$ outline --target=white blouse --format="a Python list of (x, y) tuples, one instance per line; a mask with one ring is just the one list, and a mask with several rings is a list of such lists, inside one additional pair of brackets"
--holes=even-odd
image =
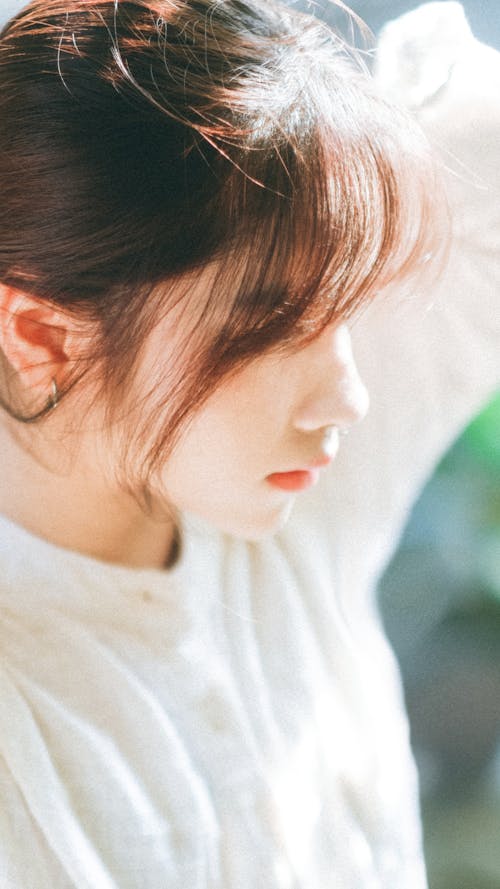
[[(182, 558), (171, 571), (139, 570), (107, 564), (55, 547), (0, 517), (0, 886), (11, 889), (424, 889), (426, 883), (421, 844), (417, 787), (398, 670), (382, 630), (374, 596), (375, 584), (395, 547), (410, 508), (439, 457), (500, 380), (500, 164), (496, 154), (500, 133), (500, 56), (473, 40), (457, 3), (423, 7), (390, 27), (382, 38), (379, 77), (388, 93), (408, 81), (407, 96), (447, 161), (456, 228), (450, 266), (435, 293), (374, 305), (352, 331), (359, 367), (371, 393), (371, 414), (343, 443), (343, 450), (318, 487), (299, 496), (285, 530), (258, 545), (229, 538), (191, 516), (184, 516)], [(447, 47), (449, 66), (429, 79), (431, 61), (441, 58), (442, 6), (458, 36)], [(416, 49), (413, 68), (407, 65), (412, 44)], [(399, 76), (403, 58), (408, 79)]]

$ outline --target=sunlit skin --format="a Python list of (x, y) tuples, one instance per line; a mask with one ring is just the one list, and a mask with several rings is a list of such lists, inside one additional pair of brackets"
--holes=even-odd
[(328, 328), (314, 341), (294, 354), (267, 356), (257, 359), (235, 378), (217, 390), (196, 416), (186, 436), (165, 467), (163, 478), (165, 487), (175, 505), (202, 516), (222, 530), (247, 538), (257, 538), (280, 527), (288, 516), (294, 497), (292, 493), (275, 488), (269, 482), (268, 475), (307, 469), (319, 461), (326, 463), (328, 458), (334, 458), (338, 445), (338, 429), (347, 429), (365, 415), (368, 404), (367, 391), (360, 378), (353, 358), (348, 327), (342, 325)]
[[(273, 486), (269, 475), (306, 470), (334, 459), (338, 444), (338, 434), (363, 418), (368, 408), (368, 394), (356, 368), (346, 324), (331, 325), (307, 345), (291, 353), (272, 353), (256, 358), (235, 376), (222, 383), (199, 408), (154, 482), (153, 497), (161, 507), (168, 503), (201, 517), (219, 529), (247, 539), (259, 539), (283, 526), (298, 493)], [(10, 518), (53, 543), (107, 561), (135, 567), (161, 567), (166, 565), (174, 540), (174, 523), (146, 515), (131, 494), (122, 489), (113, 470), (119, 459), (118, 446), (103, 435), (99, 405), (87, 409), (83, 426), (71, 433), (72, 397), (62, 401), (43, 428), (24, 430), (5, 416), (0, 426), (1, 469), (0, 510)], [(150, 335), (134, 382), (136, 394), (150, 391), (156, 373), (161, 378), (165, 363), (174, 359), (165, 347), (167, 328), (163, 320)], [(37, 386), (49, 393), (51, 373), (64, 371), (61, 358), (54, 356), (46, 379), (37, 378)], [(17, 439), (19, 431), (33, 441), (36, 460)], [(18, 337), (24, 336), (23, 349), (29, 354), (31, 346), (26, 328), (19, 324)], [(58, 319), (58, 355), (61, 351), (61, 319)], [(51, 339), (45, 348), (52, 349)]]

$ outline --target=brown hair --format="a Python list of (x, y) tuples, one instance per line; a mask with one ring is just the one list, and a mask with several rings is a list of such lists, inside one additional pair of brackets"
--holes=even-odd
[[(185, 343), (189, 362), (178, 361), (177, 371), (149, 401), (145, 398), (135, 440), (145, 452), (145, 477), (164, 456), (192, 413), (226, 375), (271, 347), (293, 348), (317, 333), (328, 322), (353, 315), (385, 283), (416, 265), (435, 246), (431, 221), (435, 189), (425, 141), (411, 118), (379, 97), (369, 77), (336, 33), (311, 17), (266, 0), (35, 0), (6, 25), (0, 39), (0, 280), (98, 323), (100, 334), (91, 354), (74, 368), (62, 394), (96, 368), (107, 398), (109, 423), (116, 420), (148, 331), (175, 303), (189, 320)], [(214, 269), (213, 284), (194, 306), (187, 282), (211, 262)], [(14, 409), (5, 396), (3, 406), (20, 419)]]

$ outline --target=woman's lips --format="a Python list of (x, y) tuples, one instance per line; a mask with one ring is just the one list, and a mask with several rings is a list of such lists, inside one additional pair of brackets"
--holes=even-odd
[(327, 454), (323, 453), (314, 460), (310, 462), (307, 468), (285, 472), (279, 472), (268, 475), (266, 480), (273, 486), (286, 491), (299, 491), (304, 490), (316, 484), (320, 475), (320, 469), (325, 467), (331, 463), (335, 455), (332, 453)]
[(299, 491), (304, 490), (314, 485), (318, 481), (320, 473), (318, 469), (310, 469), (306, 470), (301, 470), (286, 472), (273, 473), (267, 477), (267, 481), (272, 485), (286, 491)]

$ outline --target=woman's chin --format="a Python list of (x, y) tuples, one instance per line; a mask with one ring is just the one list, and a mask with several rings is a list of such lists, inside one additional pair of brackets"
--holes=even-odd
[(156, 522), (172, 522), (182, 514), (189, 515), (224, 533), (237, 538), (249, 541), (260, 541), (278, 531), (286, 524), (296, 497), (291, 493), (275, 492), (270, 489), (262, 496), (246, 498), (242, 497), (240, 502), (223, 502), (217, 504), (207, 498), (203, 501), (194, 497), (176, 503), (160, 491), (150, 491), (148, 500), (149, 514)]
[(213, 521), (214, 526), (225, 533), (237, 538), (251, 542), (257, 542), (265, 539), (282, 529), (288, 520), (295, 497), (288, 496), (280, 503), (260, 512), (256, 511), (251, 516), (231, 517), (227, 515), (219, 521)]

